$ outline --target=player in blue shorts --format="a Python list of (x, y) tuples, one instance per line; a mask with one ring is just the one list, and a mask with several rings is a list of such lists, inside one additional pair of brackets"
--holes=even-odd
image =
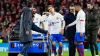
[(77, 3), (75, 5), (75, 9), (78, 13), (75, 21), (65, 27), (67, 28), (76, 24), (76, 32), (74, 42), (75, 40), (76, 47), (79, 54), (79, 56), (84, 56), (84, 43), (83, 45), (85, 34), (85, 19), (86, 17), (84, 12), (81, 7), (81, 4)]
[(52, 55), (50, 56), (56, 56), (57, 52), (56, 51), (56, 45), (55, 45), (57, 40), (58, 44), (59, 43), (58, 56), (62, 56), (62, 43), (63, 35), (62, 35), (64, 31), (63, 32), (65, 24), (63, 16), (61, 14), (54, 11), (54, 7), (51, 5), (49, 5), (48, 8), (50, 14), (49, 15), (47, 19), (48, 23), (48, 31), (50, 32), (51, 36), (50, 36), (52, 40)]

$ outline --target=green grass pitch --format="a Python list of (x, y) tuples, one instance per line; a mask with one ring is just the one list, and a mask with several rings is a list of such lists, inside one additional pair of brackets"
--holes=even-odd
[[(0, 52), (0, 56), (8, 56), (8, 53), (6, 52)], [(90, 51), (85, 51), (85, 56), (91, 56)], [(63, 51), (63, 56), (68, 56), (68, 54), (69, 56), (68, 51)], [(76, 56), (78, 56), (78, 53), (76, 51)], [(99, 52), (99, 56), (100, 56), (100, 50)]]

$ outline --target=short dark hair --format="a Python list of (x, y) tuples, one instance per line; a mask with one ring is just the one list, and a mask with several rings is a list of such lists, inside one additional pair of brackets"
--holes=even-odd
[(75, 6), (82, 6), (81, 3), (74, 3)]
[(92, 5), (94, 4), (90, 2), (89, 2), (86, 3)]
[(71, 3), (70, 7), (74, 7), (76, 5), (72, 4)]
[(27, 7), (30, 7), (28, 8), (32, 7), (33, 3), (32, 5), (32, 2), (29, 2), (27, 3)]
[(33, 5), (33, 8), (37, 8), (37, 6), (35, 5)]
[(48, 9), (49, 7), (53, 7), (54, 9), (54, 6), (52, 5), (48, 5)]

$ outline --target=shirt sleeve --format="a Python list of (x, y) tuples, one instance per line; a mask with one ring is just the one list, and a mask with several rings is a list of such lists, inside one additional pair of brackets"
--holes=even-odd
[(85, 27), (85, 20), (86, 16), (85, 13), (81, 15), (80, 16), (80, 32), (84, 32), (83, 31)]
[(64, 21), (64, 16), (60, 14), (58, 14), (58, 18), (59, 17), (61, 21)]
[(64, 16), (60, 14), (58, 15), (62, 23), (61, 26), (63, 30), (65, 26)]
[(40, 22), (43, 22), (43, 18), (40, 14), (39, 18), (40, 16)]
[(69, 27), (75, 25), (79, 20), (79, 14), (78, 14), (75, 21), (71, 23), (68, 25)]

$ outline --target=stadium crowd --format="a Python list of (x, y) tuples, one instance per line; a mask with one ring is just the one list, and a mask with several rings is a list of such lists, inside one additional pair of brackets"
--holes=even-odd
[(36, 6), (37, 10), (37, 14), (38, 13), (42, 15), (43, 12), (47, 11), (47, 6), (50, 4), (54, 5), (57, 12), (59, 12), (63, 15), (67, 14), (68, 12), (68, 6), (72, 3), (76, 2), (80, 2), (83, 6), (84, 12), (86, 8), (86, 2), (90, 2), (88, 1), (93, 2), (94, 2), (95, 5), (99, 7), (100, 7), (100, 0), (0, 0), (0, 39), (4, 41), (2, 42), (8, 42), (8, 35), (10, 31), (13, 27), (14, 25), (15, 27), (15, 25), (19, 19), (21, 11), (22, 11), (22, 9), (25, 5), (26, 4), (25, 1), (27, 1), (27, 3), (32, 2), (33, 2), (33, 6)]

